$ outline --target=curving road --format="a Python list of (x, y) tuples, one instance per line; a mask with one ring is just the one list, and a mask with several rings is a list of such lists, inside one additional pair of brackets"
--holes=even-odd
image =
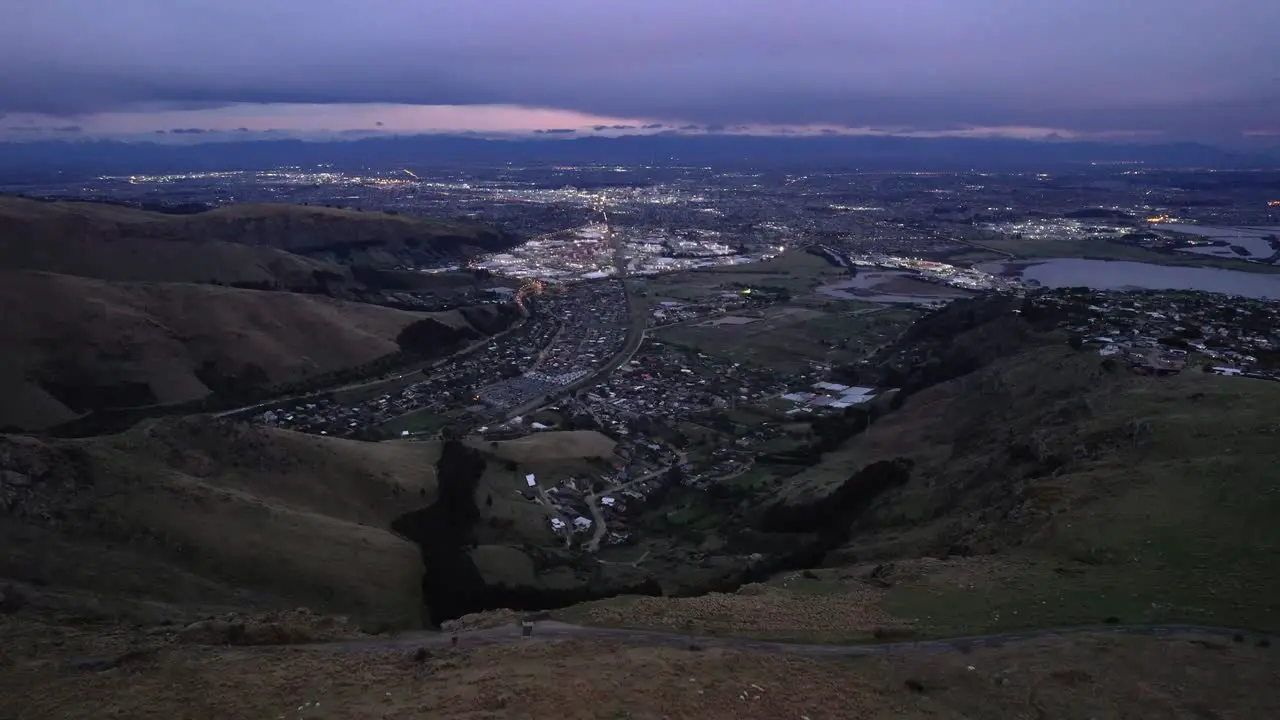
[[(795, 654), (816, 657), (864, 656), (877, 654), (910, 652), (967, 651), (978, 648), (999, 647), (1009, 643), (1035, 639), (1090, 634), (1128, 635), (1162, 637), (1189, 635), (1207, 635), (1221, 637), (1229, 642), (1240, 635), (1251, 642), (1264, 638), (1272, 640), (1269, 634), (1237, 629), (1183, 624), (1142, 625), (1096, 625), (1001, 633), (945, 639), (854, 645), (787, 643), (735, 637), (714, 637), (629, 629), (581, 626), (553, 621), (535, 622), (531, 638), (523, 638), (521, 628), (516, 624), (457, 633), (459, 648), (509, 643), (518, 641), (582, 639), (634, 645), (665, 646), (693, 649), (723, 648)], [(387, 638), (378, 637), (295, 646), (315, 651), (369, 652), (451, 647), (454, 635), (440, 632), (415, 632)]]

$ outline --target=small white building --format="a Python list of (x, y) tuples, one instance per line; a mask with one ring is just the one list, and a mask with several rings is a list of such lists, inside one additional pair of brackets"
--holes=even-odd
[(593, 523), (591, 519), (579, 516), (573, 519), (573, 523), (575, 531), (583, 532), (591, 528)]
[(526, 474), (526, 477), (525, 477), (528, 487), (536, 487), (536, 478), (534, 474)]

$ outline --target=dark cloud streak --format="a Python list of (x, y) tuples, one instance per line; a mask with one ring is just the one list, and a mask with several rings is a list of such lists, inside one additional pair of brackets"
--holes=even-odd
[(767, 0), (656, 0), (622, 5), (588, 0), (489, 0), (481, 4), (404, 0), (383, 0), (368, 8), (340, 0), (256, 0), (253, 4), (192, 0), (136, 0), (108, 4), (90, 0), (46, 0), (15, 4), (0, 27), (0, 110), (64, 115), (143, 106), (207, 109), (233, 103), (309, 103), (508, 104), (569, 109), (628, 118), (660, 118), (708, 127), (761, 123), (904, 127), (921, 130), (1020, 125), (1086, 130), (1153, 129), (1192, 134), (1280, 128), (1280, 82), (1275, 73), (1273, 29), (1280, 26), (1280, 4), (1270, 0), (1165, 0), (1161, 2), (982, 0), (813, 0), (797, 4)]

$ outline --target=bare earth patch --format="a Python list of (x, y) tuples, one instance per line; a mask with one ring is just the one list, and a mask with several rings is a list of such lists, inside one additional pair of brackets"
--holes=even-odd
[(191, 623), (177, 632), (173, 638), (180, 643), (207, 645), (286, 645), (321, 642), (359, 637), (365, 634), (345, 617), (315, 614), (303, 609), (293, 611), (248, 615), (234, 613)]
[(712, 634), (741, 635), (764, 639), (804, 639), (821, 638), (825, 642), (850, 641), (888, 635), (901, 636), (909, 633), (909, 627), (877, 607), (881, 594), (877, 589), (850, 587), (837, 593), (823, 594), (800, 593), (771, 586), (749, 585), (733, 595), (716, 593), (692, 598), (639, 597), (590, 605), (586, 619), (589, 624), (682, 632), (689, 634)]
[(525, 615), (508, 609), (501, 609), (477, 613), (470, 613), (456, 619), (446, 621), (441, 625), (441, 629), (446, 632), (463, 632), (487, 629), (518, 624)]

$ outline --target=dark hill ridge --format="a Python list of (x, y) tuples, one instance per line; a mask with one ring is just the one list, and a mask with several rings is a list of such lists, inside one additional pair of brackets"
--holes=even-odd
[[(466, 275), (439, 279), (390, 267), (461, 260), (481, 251), (506, 247), (514, 238), (481, 226), (371, 213), (282, 205), (233, 206), (192, 214), (165, 214), (105, 203), (43, 201), (0, 196), (0, 344), (0, 386), (8, 400), (0, 408), (0, 428), (47, 429), (95, 413), (159, 406), (181, 406), (187, 412), (245, 404), (330, 378), (350, 382), (380, 372), (418, 357), (435, 356), (511, 325), (516, 315), (491, 304), (427, 314), (383, 291), (391, 288), (445, 294), (468, 290)], [(67, 432), (99, 432), (97, 421)], [(211, 407), (184, 405), (212, 400)]]
[(191, 402), (211, 397), (239, 404), (265, 399), (262, 393), (318, 381), (342, 372), (383, 363), (383, 372), (418, 357), (436, 356), (509, 326), (519, 315), (506, 306), (489, 305), (437, 313), (421, 313), (332, 299), (321, 295), (261, 291), (185, 283), (114, 282), (37, 272), (0, 272), (0, 343), (6, 350), (0, 361), (0, 387), (8, 400), (0, 405), (0, 428), (45, 429), (89, 412)]
[(254, 205), (230, 206), (194, 214), (166, 214), (101, 203), (47, 201), (0, 196), (0, 268), (53, 272), (108, 280), (200, 282), (306, 291), (322, 291), (327, 281), (352, 282), (351, 272), (343, 266), (379, 268), (439, 264), (513, 246), (518, 238), (484, 226), (376, 213), (291, 205)]
[(184, 231), (180, 217), (97, 203), (44, 202), (0, 196), (0, 269), (50, 272), (113, 281), (155, 281), (275, 285), (287, 288), (315, 288), (315, 272), (342, 273), (338, 266), (270, 248), (245, 245)]
[(395, 265), (427, 265), (468, 258), (481, 253), (507, 249), (517, 242), (516, 236), (478, 224), (431, 220), (408, 216), (320, 207), (265, 204), (228, 206), (193, 215), (183, 216), (178, 224), (186, 234), (248, 245), (269, 247), (312, 258), (347, 264), (380, 267)]

